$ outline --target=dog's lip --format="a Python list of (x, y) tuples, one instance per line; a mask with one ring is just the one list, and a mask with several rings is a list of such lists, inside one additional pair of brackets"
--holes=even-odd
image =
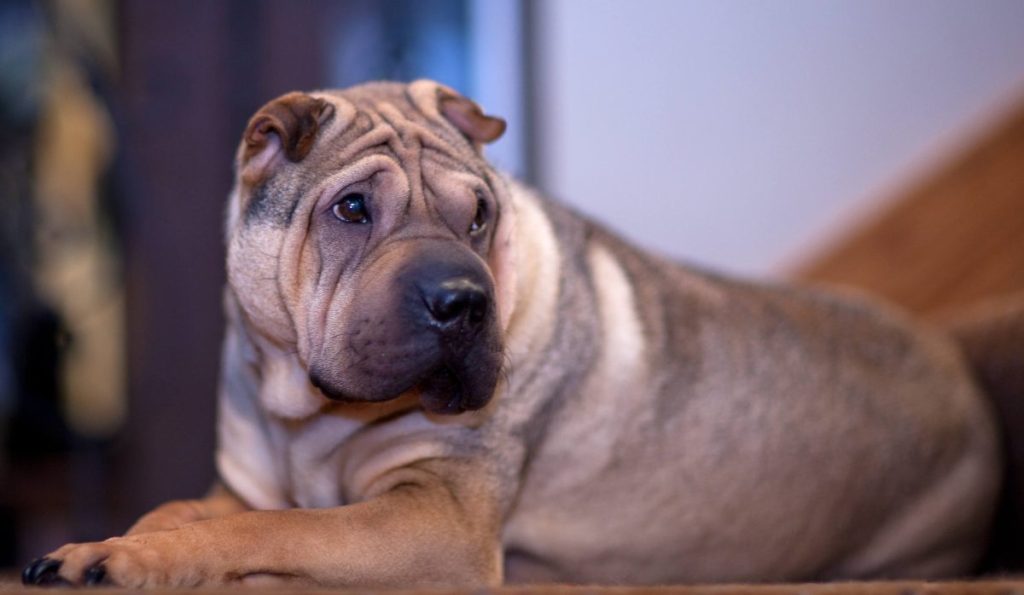
[(356, 405), (361, 404), (390, 402), (409, 395), (415, 395), (424, 409), (431, 413), (450, 415), (462, 413), (468, 410), (463, 404), (459, 394), (448, 394), (418, 385), (405, 389), (391, 396), (370, 399), (358, 397), (332, 390), (318, 389), (326, 398), (334, 402)]
[(467, 410), (464, 404), (462, 384), (457, 374), (445, 365), (432, 371), (422, 380), (416, 386), (422, 406), (429, 412), (441, 414), (458, 414)]
[[(330, 374), (324, 374), (319, 368), (310, 368), (308, 375), (310, 383), (324, 398), (339, 403), (382, 403), (396, 400), (404, 396), (415, 396), (424, 410), (432, 413), (452, 415), (484, 408), (490, 400), (494, 387), (488, 380), (489, 362), (477, 363), (478, 358), (471, 357), (460, 359), (450, 355), (412, 376), (393, 376), (384, 383), (367, 382), (363, 391), (357, 386), (347, 386), (345, 382), (333, 382)], [(473, 373), (482, 371), (482, 375)]]
[(309, 377), (311, 384), (326, 398), (333, 401), (343, 403), (360, 403), (383, 402), (393, 400), (408, 392), (412, 387), (408, 387), (391, 395), (372, 397), (362, 396), (350, 393), (333, 386), (329, 383), (325, 382), (316, 374), (311, 373)]
[(430, 371), (421, 379), (398, 391), (391, 395), (380, 397), (368, 397), (355, 395), (340, 390), (322, 381), (313, 374), (310, 378), (311, 382), (326, 398), (339, 403), (351, 403), (351, 404), (392, 401), (410, 394), (416, 394), (424, 409), (432, 413), (451, 415), (462, 413), (470, 409), (464, 405), (463, 392), (457, 374), (448, 368), (443, 366)]
[(445, 415), (456, 415), (469, 410), (462, 405), (461, 400), (457, 396), (446, 400), (444, 397), (439, 397), (420, 391), (420, 402), (425, 410), (431, 413)]

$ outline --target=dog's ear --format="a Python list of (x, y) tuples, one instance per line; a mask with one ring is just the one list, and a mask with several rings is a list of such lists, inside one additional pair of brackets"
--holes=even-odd
[(240, 159), (244, 178), (251, 182), (263, 177), (283, 158), (293, 162), (298, 162), (305, 158), (313, 148), (317, 134), (334, 114), (334, 106), (326, 100), (298, 92), (292, 92), (273, 100), (265, 105), (250, 119), (243, 137)]
[(499, 139), (506, 129), (506, 120), (495, 116), (485, 115), (476, 103), (443, 87), (437, 89), (438, 97), (438, 110), (444, 117), (470, 140), (475, 143), (489, 143)]

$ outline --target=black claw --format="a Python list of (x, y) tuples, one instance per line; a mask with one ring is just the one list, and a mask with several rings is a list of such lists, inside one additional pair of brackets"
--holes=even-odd
[(29, 585), (34, 584), (38, 571), (38, 565), (45, 559), (35, 559), (24, 567), (21, 577), (23, 585)]
[(105, 568), (102, 564), (98, 564), (87, 569), (84, 575), (84, 581), (87, 586), (95, 586), (103, 584), (106, 577), (106, 572)]
[(64, 579), (59, 576), (58, 572), (63, 561), (44, 557), (33, 561), (24, 568), (22, 575), (22, 582), (26, 585), (53, 585), (65, 583)]

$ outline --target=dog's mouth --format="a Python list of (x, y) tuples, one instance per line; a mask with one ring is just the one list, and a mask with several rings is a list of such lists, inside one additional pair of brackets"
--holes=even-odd
[(392, 389), (385, 393), (369, 394), (354, 394), (341, 391), (324, 382), (317, 376), (311, 374), (311, 380), (324, 396), (334, 401), (352, 403), (389, 401), (411, 393), (416, 394), (423, 409), (433, 414), (454, 415), (483, 408), (490, 400), (494, 387), (487, 374), (482, 377), (475, 375), (461, 374), (449, 365), (442, 365), (421, 376), (418, 380), (399, 389)]
[(496, 373), (493, 379), (490, 374), (474, 375), (459, 372), (448, 365), (441, 365), (427, 374), (415, 385), (414, 389), (418, 394), (420, 403), (423, 409), (431, 413), (446, 415), (454, 415), (483, 408), (489, 403), (495, 389)]
[(458, 414), (468, 410), (481, 408), (482, 404), (473, 407), (476, 401), (467, 401), (463, 384), (457, 374), (447, 366), (443, 366), (429, 374), (417, 385), (420, 402), (424, 409), (432, 413), (450, 415)]

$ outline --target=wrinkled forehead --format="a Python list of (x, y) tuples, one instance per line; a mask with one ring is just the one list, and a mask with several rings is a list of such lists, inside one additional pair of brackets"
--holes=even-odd
[(320, 91), (309, 94), (329, 102), (333, 107), (333, 113), (318, 133), (313, 150), (299, 163), (290, 163), (267, 181), (254, 188), (243, 212), (246, 223), (259, 222), (276, 226), (289, 226), (304, 199), (332, 195), (339, 187), (365, 179), (369, 175), (387, 171), (403, 186), (417, 195), (426, 189), (485, 186), (494, 194), (498, 177), (473, 144), (438, 112), (437, 86), (422, 84), (371, 83), (341, 91)]
[(313, 94), (331, 102), (335, 107), (335, 115), (319, 141), (322, 147), (321, 156), (340, 165), (358, 158), (366, 152), (388, 152), (405, 166), (411, 161), (432, 160), (445, 167), (486, 177), (486, 162), (470, 142), (438, 113), (437, 86), (372, 83), (340, 91), (326, 91)]

